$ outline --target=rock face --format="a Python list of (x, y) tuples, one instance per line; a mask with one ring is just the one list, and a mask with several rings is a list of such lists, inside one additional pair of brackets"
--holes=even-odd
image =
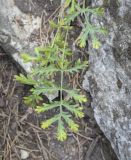
[(93, 21), (97, 24), (101, 24), (107, 27), (109, 32), (106, 37), (100, 37), (102, 44), (101, 48), (97, 50), (90, 48), (89, 51), (90, 54), (89, 59), (90, 67), (88, 72), (86, 73), (84, 82), (83, 83), (84, 88), (90, 92), (93, 100), (92, 103), (92, 107), (94, 110), (95, 118), (99, 126), (111, 143), (113, 148), (117, 155), (120, 160), (131, 160), (131, 0), (121, 0), (117, 1), (111, 0), (103, 4), (103, 1), (99, 0), (92, 0), (92, 4), (95, 6), (99, 6), (103, 5), (106, 11), (105, 18), (99, 19), (92, 17)]
[(47, 29), (44, 23), (47, 19), (51, 13), (53, 13), (55, 9), (56, 9), (60, 2), (60, 0), (57, 0), (53, 2), (49, 0), (38, 0), (0, 0), (0, 45), (7, 53), (11, 54), (14, 59), (24, 68), (26, 72), (30, 71), (31, 64), (30, 63), (25, 65), (21, 59), (19, 55), (24, 52), (33, 54), (34, 48), (34, 47), (39, 45), (45, 40), (47, 39), (43, 37), (46, 36)]

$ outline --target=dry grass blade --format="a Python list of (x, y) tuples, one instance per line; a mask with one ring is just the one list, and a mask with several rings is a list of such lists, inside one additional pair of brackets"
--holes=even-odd
[(19, 134), (15, 137), (13, 141), (11, 139), (9, 134), (8, 133), (7, 142), (7, 151), (5, 153), (5, 157), (4, 155), (5, 159), (8, 157), (9, 153), (11, 153), (11, 150), (15, 143), (18, 139), (18, 138), (20, 135)]
[(90, 160), (90, 157), (94, 150), (100, 138), (100, 136), (97, 136), (96, 138), (91, 144), (86, 154), (85, 160)]
[(93, 138), (91, 138), (79, 133), (74, 133), (76, 134), (83, 138), (84, 138), (89, 141), (93, 141)]
[(79, 154), (78, 152), (79, 156), (79, 160), (81, 160), (81, 145), (79, 140), (78, 135), (76, 137), (73, 133), (73, 137), (76, 139), (78, 146)]
[(38, 144), (39, 148), (43, 154), (43, 156), (45, 160), (49, 160), (49, 158), (45, 148), (40, 137), (38, 132), (34, 130), (35, 134), (36, 133), (38, 140)]

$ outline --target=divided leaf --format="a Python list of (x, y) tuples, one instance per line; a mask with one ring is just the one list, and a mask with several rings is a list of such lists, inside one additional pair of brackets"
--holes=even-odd
[(43, 103), (42, 106), (37, 106), (35, 110), (38, 114), (39, 113), (47, 111), (55, 108), (60, 106), (61, 104), (61, 102), (59, 101), (54, 101), (52, 102), (48, 103), (50, 104)]
[(41, 128), (45, 129), (52, 125), (54, 123), (59, 120), (59, 115), (55, 115), (55, 116), (51, 118), (44, 121), (42, 121), (41, 126)]
[(52, 93), (57, 92), (61, 89), (59, 87), (55, 86), (45, 86), (43, 83), (43, 86), (39, 87), (41, 86), (37, 87), (34, 87), (36, 88), (32, 89), (33, 94), (37, 94), (38, 95), (46, 93)]
[(62, 106), (66, 108), (67, 110), (68, 111), (75, 115), (77, 118), (83, 118), (84, 114), (82, 111), (83, 107), (81, 107), (77, 104), (69, 104), (71, 103), (64, 100), (62, 100)]
[(29, 95), (28, 97), (24, 97), (24, 101), (26, 105), (30, 105), (31, 107), (35, 108), (37, 104), (38, 103), (44, 99), (41, 97), (41, 96), (33, 94)]
[(63, 115), (64, 120), (65, 120), (69, 127), (73, 132), (78, 132), (79, 126), (79, 125), (74, 122), (70, 117), (72, 116), (70, 115)]
[(79, 90), (74, 90), (76, 89), (72, 90), (64, 89), (64, 91), (66, 91), (70, 97), (74, 99), (74, 100), (79, 102), (80, 103), (86, 102), (87, 100), (88, 99), (84, 96), (86, 95), (81, 95), (79, 92)]
[(63, 121), (62, 122), (61, 118), (59, 118), (58, 123), (57, 137), (58, 140), (61, 141), (65, 141), (67, 138), (67, 133), (65, 129)]
[(22, 74), (18, 75), (20, 76), (15, 75), (15, 79), (21, 83), (24, 84), (30, 85), (34, 85), (38, 83), (38, 82), (32, 79), (33, 78), (29, 76), (27, 77)]
[(79, 72), (81, 70), (85, 69), (88, 65), (88, 61), (86, 61), (80, 62), (80, 59), (78, 59), (75, 64), (74, 66), (69, 68), (69, 67), (66, 69), (64, 69), (64, 72), (68, 72), (72, 74), (75, 73)]

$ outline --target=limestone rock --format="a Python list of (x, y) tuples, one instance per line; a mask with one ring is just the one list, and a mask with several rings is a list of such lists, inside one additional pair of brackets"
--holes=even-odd
[(103, 4), (103, 0), (92, 0), (92, 6), (99, 6), (104, 5), (106, 12), (105, 16), (101, 19), (95, 18), (97, 17), (92, 17), (92, 21), (97, 24), (100, 24), (107, 27), (109, 32), (106, 37), (100, 36), (100, 41), (101, 39), (102, 44), (101, 48), (97, 50), (93, 49), (90, 46), (89, 53), (90, 53), (89, 60), (90, 67), (85, 76), (85, 79), (83, 83), (83, 87), (90, 92), (93, 100), (92, 103), (92, 107), (94, 110), (95, 118), (99, 126), (106, 136), (110, 141), (119, 159), (120, 160), (131, 160), (131, 17), (131, 0), (121, 0), (117, 1), (111, 0)]

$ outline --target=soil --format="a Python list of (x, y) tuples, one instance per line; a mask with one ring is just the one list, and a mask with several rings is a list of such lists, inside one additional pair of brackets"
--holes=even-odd
[[(29, 86), (20, 84), (14, 80), (14, 75), (18, 75), (21, 71), (18, 65), (16, 65), (12, 59), (7, 54), (0, 50), (0, 160), (23, 160), (21, 159), (30, 160), (118, 160), (112, 149), (110, 144), (99, 128), (93, 116), (93, 111), (90, 104), (91, 100), (89, 93), (86, 93), (90, 100), (84, 105), (85, 117), (79, 122), (80, 126), (80, 132), (76, 134), (68, 133), (68, 139), (64, 142), (60, 142), (56, 140), (55, 133), (55, 127), (51, 127), (50, 129), (46, 130), (42, 130), (40, 127), (40, 123), (43, 117), (48, 115), (37, 115), (34, 110), (29, 107), (25, 106), (23, 102), (23, 97), (28, 94)], [(50, 15), (54, 11), (57, 5), (56, 4), (54, 9), (52, 4), (57, 1), (44, 1), (44, 4), (40, 5), (40, 9), (38, 4), (44, 0), (40, 1), (32, 0), (31, 6), (37, 3), (38, 7), (34, 12), (35, 15), (39, 15), (38, 11), (42, 11), (42, 6), (46, 7), (50, 10), (46, 10)], [(26, 3), (26, 0), (22, 1), (21, 5), (19, 0), (15, 0), (16, 5), (25, 13), (29, 11), (29, 7)], [(23, 6), (22, 5), (27, 6), (27, 8)]]

